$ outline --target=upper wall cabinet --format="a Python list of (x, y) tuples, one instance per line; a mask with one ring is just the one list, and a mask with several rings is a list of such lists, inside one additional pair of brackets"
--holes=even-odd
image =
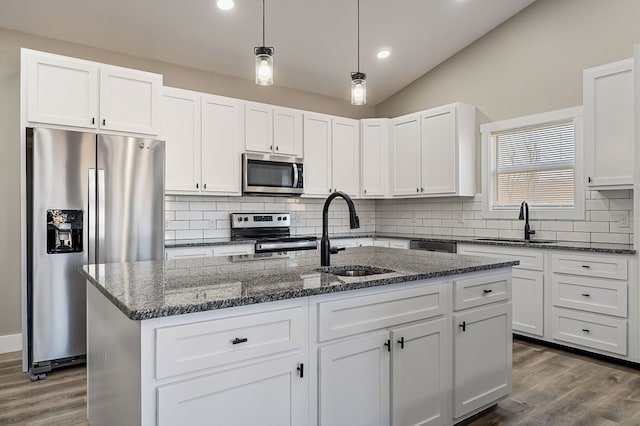
[(334, 117), (320, 114), (304, 113), (304, 148), (306, 161), (305, 166), (305, 196), (326, 197), (330, 192), (342, 191), (353, 197), (359, 197), (359, 124), (358, 120)]
[(201, 163), (201, 94), (194, 92), (164, 86), (162, 97), (162, 114), (164, 118), (162, 125), (161, 138), (165, 140), (166, 146), (165, 190), (169, 192), (200, 191)]
[(245, 151), (281, 154), (303, 157), (302, 111), (252, 102), (245, 102)]
[(633, 134), (634, 128), (633, 95), (633, 58), (588, 69), (583, 72), (583, 88), (585, 143), (585, 164), (588, 187), (595, 189), (631, 188), (633, 183)]
[(22, 49), (22, 61), (26, 76), (26, 117), (28, 122), (154, 135), (158, 134), (159, 120), (160, 90), (162, 86), (162, 76), (146, 72), (101, 64), (63, 56)]
[(391, 120), (391, 195), (398, 196), (475, 196), (475, 107), (460, 102), (441, 107), (396, 118)]
[(389, 164), (389, 150), (388, 146), (389, 132), (388, 119), (364, 119), (360, 121), (361, 127), (361, 145), (360, 149), (361, 169), (361, 185), (363, 198), (381, 198), (386, 197), (389, 193), (389, 176), (388, 172)]
[(243, 107), (242, 102), (234, 99), (198, 93), (180, 89), (163, 87), (162, 108), (164, 118), (161, 137), (166, 140), (166, 169), (165, 188), (168, 193), (184, 193), (210, 195), (241, 195), (241, 157), (243, 129), (242, 125)]

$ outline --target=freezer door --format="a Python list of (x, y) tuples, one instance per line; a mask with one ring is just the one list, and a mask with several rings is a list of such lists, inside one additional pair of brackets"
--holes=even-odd
[(97, 263), (113, 263), (146, 260), (162, 260), (164, 249), (164, 141), (111, 135), (98, 135), (97, 150), (97, 182), (98, 238)]
[(86, 354), (85, 301), (86, 280), (78, 272), (79, 266), (87, 263), (89, 254), (93, 252), (89, 240), (89, 222), (91, 218), (88, 204), (90, 191), (90, 171), (95, 167), (96, 145), (95, 134), (46, 129), (27, 129), (27, 198), (28, 216), (27, 271), (28, 311), (30, 320), (29, 335), (32, 363), (82, 355)]

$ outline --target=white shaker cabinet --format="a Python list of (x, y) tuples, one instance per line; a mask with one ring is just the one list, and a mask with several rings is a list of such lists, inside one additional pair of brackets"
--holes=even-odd
[(359, 126), (358, 120), (334, 117), (332, 120), (332, 154), (331, 158), (332, 180), (332, 185), (333, 191), (342, 191), (353, 197), (359, 196)]
[(304, 130), (305, 184), (304, 196), (313, 197), (325, 197), (334, 191), (342, 191), (353, 197), (359, 197), (359, 124), (357, 120), (338, 118), (320, 114), (304, 113)]
[(492, 306), (471, 309), (453, 315), (454, 334), (453, 345), (454, 392), (453, 417), (457, 419), (485, 406), (489, 403), (509, 394), (511, 390), (512, 343), (511, 330), (511, 303), (503, 303)]
[(382, 198), (388, 196), (389, 192), (389, 152), (388, 145), (389, 119), (364, 119), (360, 121), (361, 127), (361, 146), (360, 150), (361, 168), (361, 185), (363, 198)]
[(449, 360), (451, 356), (451, 347), (449, 340), (448, 319), (443, 318), (433, 321), (426, 321), (394, 329), (391, 333), (391, 342), (393, 343), (391, 375), (392, 379), (391, 417), (393, 426), (434, 425), (442, 425), (447, 423), (450, 415), (447, 409), (449, 403), (451, 366)]
[(585, 166), (588, 186), (595, 189), (631, 188), (633, 182), (634, 98), (633, 58), (584, 70), (583, 78), (584, 127), (585, 151)]
[(392, 135), (391, 140), (391, 195), (398, 196), (415, 195), (420, 193), (421, 169), (420, 126), (420, 113), (415, 113), (395, 118), (390, 120), (391, 130)]
[(28, 122), (151, 135), (159, 134), (160, 118), (160, 102), (162, 82), (162, 75), (42, 52), (22, 49), (22, 61), (26, 77), (26, 117)]
[(200, 190), (201, 162), (201, 97), (199, 93), (175, 88), (163, 87), (162, 110), (163, 117), (161, 137), (165, 140), (166, 149), (165, 188), (165, 192), (191, 192)]
[(446, 195), (457, 196), (473, 196), (475, 192), (475, 107), (460, 102), (400, 117), (391, 120), (392, 131), (391, 142), (392, 179), (391, 196), (442, 196)]
[(385, 344), (389, 338), (389, 331), (380, 331), (366, 336), (324, 346), (319, 348), (319, 422), (319, 426), (388, 425), (389, 411), (389, 365), (390, 354)]
[(99, 125), (100, 129), (155, 135), (159, 133), (160, 115), (160, 93), (162, 85), (162, 75), (108, 65), (103, 65), (100, 69), (100, 120)]
[(166, 140), (166, 192), (171, 193), (181, 193), (223, 195), (241, 195), (241, 184), (240, 177), (243, 128), (242, 123), (243, 112), (241, 100), (216, 96), (174, 88), (165, 87), (163, 88), (162, 105), (164, 118), (161, 137)]
[(89, 128), (96, 128), (98, 117), (98, 82), (99, 68), (98, 64), (77, 59), (31, 51), (22, 49), (23, 65), (26, 69), (27, 109), (27, 118), (28, 122), (53, 124)]
[(241, 156), (243, 133), (243, 106), (241, 101), (235, 99), (209, 95), (202, 95), (202, 147), (201, 151), (202, 163), (202, 193), (241, 195)]
[(302, 112), (298, 110), (245, 101), (245, 150), (249, 151), (287, 155), (303, 157)]

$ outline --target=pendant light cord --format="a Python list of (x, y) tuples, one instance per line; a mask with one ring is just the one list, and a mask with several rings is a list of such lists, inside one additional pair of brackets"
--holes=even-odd
[(265, 44), (265, 0), (262, 1), (263, 5), (263, 12), (262, 10), (263, 18), (263, 29), (262, 27), (263, 43), (262, 45), (264, 48)]
[(359, 74), (359, 70), (360, 50), (360, 7), (359, 9), (360, 0), (357, 0), (357, 70)]

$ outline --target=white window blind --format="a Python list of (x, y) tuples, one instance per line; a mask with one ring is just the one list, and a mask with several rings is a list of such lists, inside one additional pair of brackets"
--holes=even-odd
[(532, 206), (551, 208), (572, 208), (575, 204), (575, 128), (573, 120), (543, 124), (539, 126), (506, 130), (491, 134), (491, 175), (493, 208), (513, 208), (525, 200)]

